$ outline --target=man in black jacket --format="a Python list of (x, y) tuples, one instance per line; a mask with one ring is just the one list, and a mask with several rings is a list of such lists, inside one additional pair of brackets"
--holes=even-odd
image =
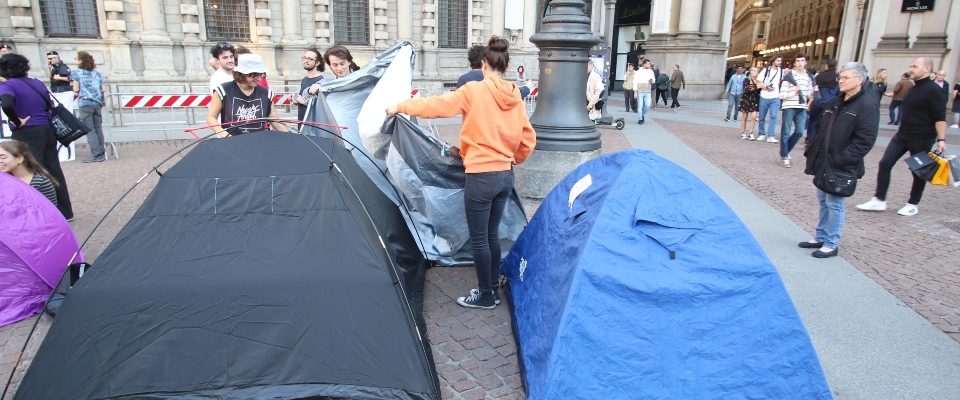
[[(891, 171), (893, 167), (905, 153), (909, 152), (911, 156), (920, 153), (928, 152), (935, 145), (938, 152), (943, 152), (946, 148), (945, 138), (947, 125), (945, 119), (945, 111), (946, 97), (941, 87), (931, 79), (933, 59), (925, 57), (915, 59), (909, 68), (909, 77), (916, 83), (907, 93), (903, 100), (902, 124), (888, 145), (880, 162), (875, 196), (866, 203), (857, 205), (858, 209), (870, 211), (882, 211), (886, 209), (886, 196), (890, 181)], [(906, 205), (897, 212), (901, 215), (910, 216), (918, 214), (918, 205), (925, 187), (926, 181), (911, 173), (913, 181), (909, 199)]]
[[(864, 175), (865, 171), (863, 160), (874, 145), (878, 133), (879, 115), (876, 100), (864, 90), (868, 72), (860, 62), (851, 62), (844, 65), (839, 71), (839, 85), (841, 93), (826, 104), (818, 124), (818, 133), (803, 153), (807, 157), (805, 173), (809, 175), (817, 175), (827, 163), (834, 169), (856, 173), (858, 179)], [(814, 239), (797, 244), (802, 248), (817, 248), (811, 255), (819, 259), (838, 255), (838, 244), (845, 217), (845, 198), (825, 192), (818, 187), (816, 192), (820, 207), (818, 224)]]
[(837, 59), (828, 59), (825, 70), (816, 75), (815, 80), (815, 89), (818, 93), (815, 97), (813, 102), (810, 106), (806, 130), (806, 143), (809, 143), (815, 135), (817, 123), (826, 103), (834, 97), (839, 94), (838, 84), (837, 82), (838, 76), (836, 72)]

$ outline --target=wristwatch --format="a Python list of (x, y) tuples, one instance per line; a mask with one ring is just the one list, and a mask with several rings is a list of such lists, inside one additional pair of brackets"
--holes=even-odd
[(936, 139), (937, 142), (945, 142), (945, 139), (937, 138), (939, 139)]

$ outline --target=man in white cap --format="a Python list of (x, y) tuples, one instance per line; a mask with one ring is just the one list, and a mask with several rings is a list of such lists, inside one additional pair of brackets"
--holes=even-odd
[[(239, 57), (236, 67), (232, 71), (234, 80), (217, 86), (213, 93), (206, 118), (208, 124), (222, 137), (229, 135), (236, 135), (263, 130), (263, 121), (252, 123), (236, 123), (240, 121), (255, 120), (265, 118), (278, 118), (277, 113), (272, 101), (273, 93), (270, 89), (257, 85), (258, 81), (265, 76), (267, 70), (261, 57), (255, 54), (244, 54)], [(270, 122), (271, 127), (276, 131), (287, 132), (287, 127), (279, 122)], [(221, 126), (217, 126), (218, 116)]]

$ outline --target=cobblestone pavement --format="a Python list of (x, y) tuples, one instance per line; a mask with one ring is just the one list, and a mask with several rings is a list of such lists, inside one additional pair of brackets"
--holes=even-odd
[[(477, 284), (473, 267), (460, 268), (436, 268), (429, 270), (426, 276), (424, 314), (440, 381), (443, 399), (525, 399), (520, 381), (515, 342), (512, 335), (508, 308), (505, 303), (494, 310), (466, 310), (455, 303), (456, 297), (463, 296)], [(75, 219), (71, 224), (81, 242), (87, 237), (109, 208), (146, 172), (192, 140), (172, 140), (116, 143), (121, 157), (101, 163), (66, 162), (62, 164), (73, 202)], [(33, 326), (40, 319), (6, 393), (13, 394), (53, 320), (46, 315), (34, 317), (0, 328), (0, 380), (6, 382)], [(148, 174), (103, 222), (86, 244), (84, 251), (87, 260), (95, 263), (96, 259), (136, 211), (156, 184), (158, 174)], [(629, 148), (629, 144), (618, 130), (601, 128), (604, 152), (618, 151)], [(439, 126), (442, 139), (454, 144), (458, 143), (459, 125)], [(539, 202), (525, 199), (525, 209), (528, 217), (533, 215)], [(77, 158), (82, 159), (90, 155), (85, 145), (79, 145)], [(159, 167), (161, 173), (181, 158), (185, 152)]]
[[(885, 148), (877, 145), (865, 158), (866, 172), (855, 195), (847, 200), (846, 220), (840, 245), (842, 257), (955, 340), (960, 341), (960, 226), (960, 191), (956, 188), (927, 186), (917, 215), (910, 217), (898, 216), (895, 212), (906, 203), (912, 178), (909, 169), (901, 162), (894, 168), (888, 198), (888, 210), (884, 212), (866, 212), (855, 209), (855, 205), (869, 200), (876, 186), (877, 166)], [(739, 126), (727, 128), (659, 119), (655, 113), (650, 116), (663, 127), (780, 212), (812, 234), (818, 221), (818, 206), (810, 176), (803, 174), (804, 160), (802, 143), (791, 153), (794, 166), (787, 169), (779, 166), (779, 144), (760, 143), (741, 140)], [(882, 129), (879, 135), (890, 137), (895, 131)], [(949, 136), (948, 140), (955, 143), (959, 137)], [(807, 240), (811, 237), (797, 237), (796, 242)]]

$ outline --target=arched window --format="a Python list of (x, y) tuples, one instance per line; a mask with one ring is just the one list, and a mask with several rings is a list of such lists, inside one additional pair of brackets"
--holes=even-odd
[(207, 40), (214, 41), (220, 40), (233, 41), (250, 41), (250, 17), (247, 0), (204, 0), (204, 18)]
[(333, 3), (333, 27), (335, 44), (346, 45), (370, 45), (369, 6), (369, 0), (335, 0)]
[(463, 49), (467, 47), (467, 14), (468, 0), (440, 0), (438, 6), (438, 47), (443, 48), (454, 48)]
[(95, 0), (40, 0), (40, 7), (45, 37), (73, 37), (100, 38), (98, 17)]

